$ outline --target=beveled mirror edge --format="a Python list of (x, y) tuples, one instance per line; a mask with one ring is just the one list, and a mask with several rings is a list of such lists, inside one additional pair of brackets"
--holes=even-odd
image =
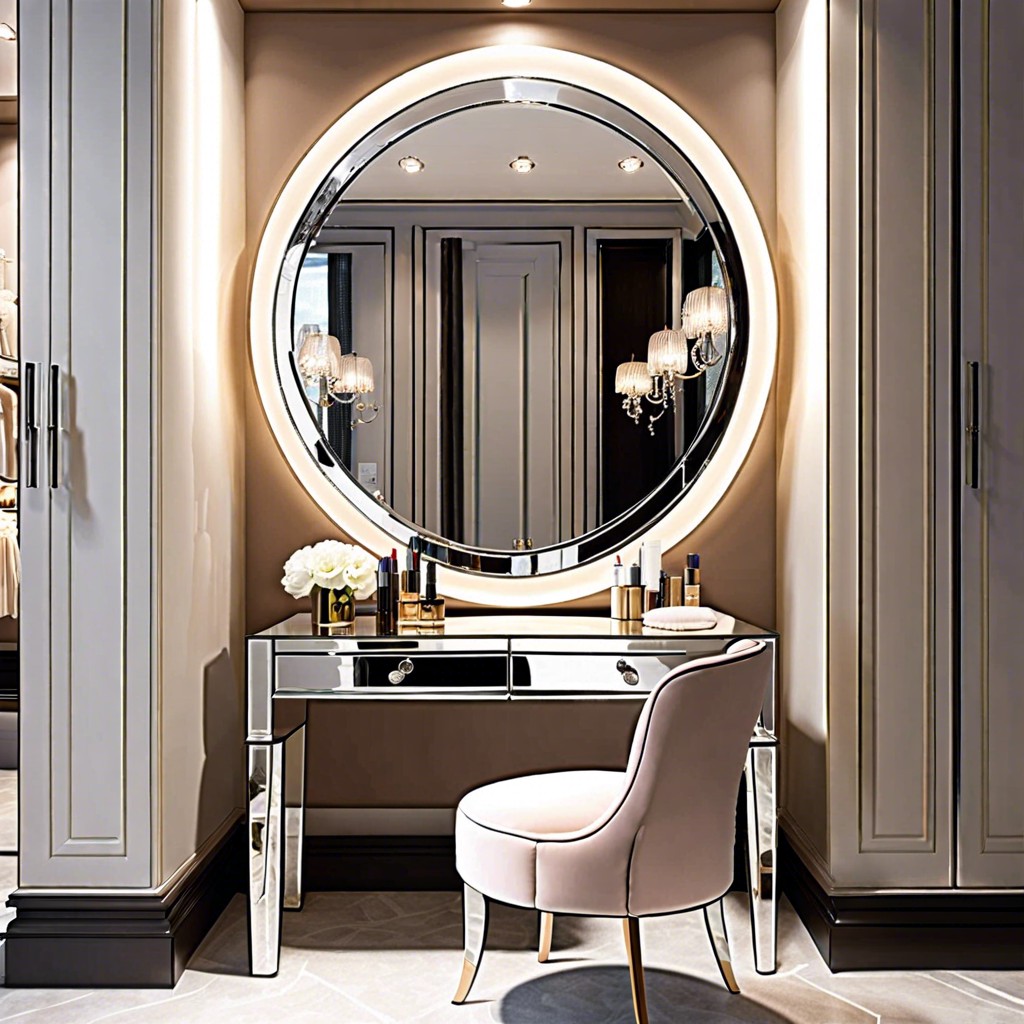
[[(637, 112), (683, 152), (711, 188), (731, 228), (744, 269), (749, 307), (760, 315), (750, 317), (747, 365), (733, 414), (710, 463), (685, 496), (646, 532), (661, 539), (666, 550), (684, 539), (718, 504), (742, 466), (761, 422), (774, 374), (777, 340), (777, 304), (774, 275), (765, 237), (750, 198), (734, 169), (705, 131), (676, 103), (634, 75), (599, 60), (561, 50), (532, 46), (493, 46), (455, 54), (418, 67), (381, 86), (342, 115), (307, 152), (283, 188), (267, 220), (254, 265), (250, 295), (250, 350), (257, 387), (272, 432), (294, 474), (315, 502), (350, 538), (377, 553), (408, 541), (412, 531), (395, 520), (386, 531), (378, 523), (381, 507), (357, 485), (344, 495), (317, 468), (308, 454), (316, 438), (300, 436), (301, 426), (289, 412), (275, 357), (273, 322), (277, 278), (296, 224), (339, 157), (384, 121), (417, 102), (461, 84), (504, 77), (550, 78), (596, 92)], [(616, 553), (631, 557), (640, 538), (634, 538), (621, 549), (587, 563), (545, 575), (497, 577), (439, 568), (439, 588), (448, 596), (475, 603), (521, 607), (567, 601), (607, 589)]]

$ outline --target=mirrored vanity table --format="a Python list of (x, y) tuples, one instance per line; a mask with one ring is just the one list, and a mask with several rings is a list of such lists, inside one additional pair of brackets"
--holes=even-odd
[[(248, 909), (250, 965), (253, 975), (268, 976), (278, 972), (283, 910), (301, 909), (305, 746), (305, 728), (309, 701), (512, 701), (535, 700), (636, 701), (644, 699), (666, 672), (690, 660), (721, 652), (734, 639), (751, 636), (776, 646), (777, 634), (721, 614), (716, 629), (672, 633), (596, 616), (484, 615), (449, 618), (443, 631), (378, 636), (373, 616), (359, 616), (349, 633), (314, 637), (307, 612), (247, 638), (247, 837), (249, 857)], [(750, 745), (746, 766), (747, 857), (755, 967), (761, 974), (774, 972), (776, 964), (776, 793), (775, 676)]]

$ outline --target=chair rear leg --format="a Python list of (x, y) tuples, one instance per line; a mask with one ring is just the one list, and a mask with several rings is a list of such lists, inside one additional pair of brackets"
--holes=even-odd
[(486, 939), (489, 911), (486, 897), (468, 885), (464, 885), (463, 900), (464, 922), (464, 959), (462, 971), (457, 990), (452, 1002), (461, 1005), (466, 999), (474, 982), (483, 953)]
[(648, 1024), (648, 1015), (640, 935), (640, 919), (628, 916), (623, 922), (636, 1024)]
[(538, 962), (542, 963), (546, 963), (549, 958), (551, 950), (553, 931), (553, 926), (554, 914), (542, 911), (540, 914), (540, 931), (538, 949)]
[(730, 950), (724, 914), (724, 899), (719, 900), (704, 907), (703, 912), (708, 933), (715, 956), (723, 979), (730, 992), (736, 994), (740, 992), (732, 967)]

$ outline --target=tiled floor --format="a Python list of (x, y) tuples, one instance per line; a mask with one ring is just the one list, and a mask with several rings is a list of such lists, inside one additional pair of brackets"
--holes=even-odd
[[(312, 893), (301, 913), (286, 913), (280, 973), (273, 980), (248, 977), (245, 908), (242, 897), (235, 897), (199, 950), (175, 990), (0, 990), (0, 1020), (31, 1024), (89, 1024), (107, 1020), (156, 1024), (314, 1024), (485, 1024), (631, 1024), (633, 1018), (619, 922), (558, 918), (551, 963), (539, 965), (535, 957), (536, 914), (496, 906), (486, 953), (470, 1002), (458, 1008), (449, 1003), (460, 970), (461, 914), (459, 896), (447, 893)], [(652, 1024), (1024, 1024), (1024, 973), (948, 972), (830, 974), (792, 909), (784, 903), (780, 923), (780, 970), (767, 978), (753, 972), (746, 899), (734, 894), (726, 902), (740, 996), (731, 996), (723, 987), (698, 913), (644, 921), (643, 938)], [(0, 851), (5, 829), (16, 817), (16, 774), (0, 771)], [(0, 854), (0, 897), (4, 902), (16, 883), (16, 856)], [(0, 934), (13, 912), (0, 905)]]
[[(552, 963), (537, 964), (534, 949), (536, 914), (496, 907), (486, 955), (469, 1003), (457, 1008), (448, 1003), (460, 968), (461, 919), (458, 896), (445, 893), (310, 894), (302, 912), (286, 914), (281, 971), (274, 980), (247, 977), (244, 902), (236, 897), (197, 953), (175, 991), (84, 991), (0, 990), (0, 1020), (30, 1024), (83, 1024), (107, 1020), (169, 1024), (230, 1024), (237, 1021), (288, 1024), (482, 1024), (628, 1024), (633, 1020), (619, 923), (560, 917), (556, 923)], [(643, 926), (652, 1024), (876, 1024), (1024, 1024), (1024, 973), (945, 972), (830, 974), (787, 904), (780, 926), (780, 971), (772, 978), (753, 973), (744, 898), (735, 895), (728, 898), (728, 914), (741, 996), (729, 996), (719, 979), (699, 913), (647, 921)]]

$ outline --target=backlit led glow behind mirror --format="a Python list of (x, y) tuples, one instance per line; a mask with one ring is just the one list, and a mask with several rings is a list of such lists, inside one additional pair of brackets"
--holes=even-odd
[[(776, 301), (768, 250), (750, 200), (730, 165), (707, 135), (677, 105), (635, 77), (593, 59), (539, 47), (494, 47), (444, 58), (393, 80), (351, 109), (318, 141), (287, 182), (265, 228), (254, 269), (250, 325), (253, 365), (261, 398), (282, 452), (309, 493), (349, 536), (378, 553), (419, 533), (442, 566), (439, 583), (451, 597), (515, 607), (569, 599), (605, 588), (616, 552), (630, 552), (649, 530), (669, 545), (683, 538), (714, 507), (739, 469), (760, 422), (775, 367)], [(721, 285), (728, 295), (729, 329), (715, 344), (724, 351), (721, 363), (707, 371), (700, 420), (672, 427), (666, 473), (619, 508), (600, 489), (602, 446), (647, 435), (647, 417), (635, 426), (611, 391), (617, 366), (601, 364), (609, 336), (624, 323), (638, 360), (646, 359), (647, 323), (665, 307), (665, 326), (678, 329), (684, 294), (696, 286)], [(372, 422), (343, 430), (317, 410), (295, 361), (296, 335), (309, 315), (330, 316), (344, 343), (371, 363), (375, 394), (380, 411)], [(505, 484), (489, 470), (498, 451), (486, 410), (500, 409), (501, 391), (491, 385), (507, 370), (522, 377), (522, 427), (510, 427), (511, 505), (537, 510), (505, 521), (485, 501)], [(656, 312), (601, 311), (616, 279), (596, 276), (601, 264), (625, 266), (639, 253), (664, 252)], [(534, 320), (514, 337), (492, 309), (519, 308), (514, 285), (533, 275), (522, 306)], [(498, 356), (544, 328), (552, 339), (503, 369)], [(587, 174), (558, 155), (557, 141), (586, 138)], [(539, 524), (533, 550), (512, 550), (521, 522)], [(535, 476), (544, 448), (525, 451), (525, 437), (548, 436), (551, 465)], [(703, 276), (682, 272), (698, 238), (703, 246)], [(382, 495), (357, 482), (368, 466), (379, 469)], [(410, 176), (398, 162), (411, 153), (424, 164), (423, 172)], [(526, 154), (535, 167), (517, 175), (507, 165)], [(450, 408), (459, 408), (463, 435), (452, 438)], [(471, 365), (439, 372), (454, 351)], [(644, 166), (624, 175), (619, 162), (637, 156)], [(481, 168), (487, 163), (503, 169), (504, 184)], [(368, 313), (372, 293), (386, 315)], [(475, 147), (456, 144), (462, 136), (482, 141)], [(329, 311), (319, 298), (335, 287)]]

